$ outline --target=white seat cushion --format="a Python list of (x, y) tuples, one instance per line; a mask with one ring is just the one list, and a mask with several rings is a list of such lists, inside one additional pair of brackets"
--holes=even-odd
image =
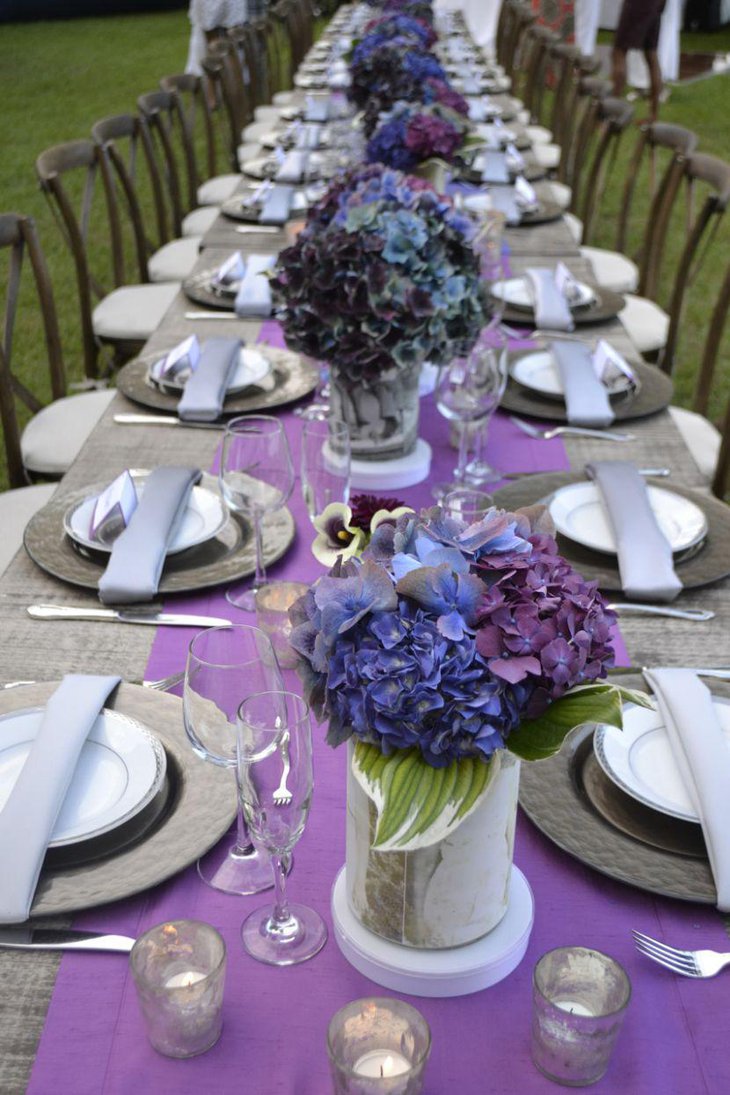
[(586, 246), (581, 248), (581, 255), (589, 260), (592, 264), (596, 280), (598, 284), (619, 293), (635, 293), (638, 286), (639, 276), (639, 270), (635, 263), (619, 252)]
[(534, 161), (541, 167), (547, 170), (552, 170), (556, 168), (560, 161), (561, 150), (558, 145), (550, 143), (539, 143), (534, 145), (531, 154)]
[(550, 144), (552, 141), (552, 132), (545, 127), (531, 124), (526, 124), (525, 129), (528, 136), (534, 145), (539, 145)]
[(720, 450), (722, 438), (716, 427), (700, 414), (683, 408), (671, 405), (669, 411), (702, 475), (710, 482), (714, 475)]
[(254, 114), (255, 121), (260, 122), (265, 121), (273, 124), (277, 122), (280, 117), (280, 108), (270, 105), (264, 105), (255, 107)]
[(544, 193), (545, 197), (556, 203), (563, 209), (567, 209), (570, 204), (572, 197), (572, 192), (570, 187), (563, 183), (553, 180), (548, 181), (543, 181), (539, 184), (541, 193)]
[(654, 302), (646, 298), (635, 296), (626, 296), (626, 306), (619, 313), (619, 318), (636, 349), (642, 354), (655, 352), (661, 349), (666, 343), (669, 327), (669, 316)]
[(201, 237), (210, 229), (220, 213), (219, 207), (215, 206), (204, 206), (195, 209), (185, 216), (182, 223), (182, 231), (184, 237), (196, 236)]
[(572, 213), (566, 210), (563, 216), (566, 224), (574, 240), (578, 245), (581, 242), (583, 233), (583, 224), (581, 220)]
[(191, 273), (199, 255), (202, 236), (191, 236), (170, 241), (155, 252), (148, 260), (148, 270), (151, 281), (157, 283), (183, 280)]
[(18, 550), (22, 547), (24, 530), (31, 517), (49, 502), (58, 484), (50, 483), (21, 488), (0, 493), (0, 525), (3, 531), (0, 541), (0, 574), (4, 572)]
[(32, 418), (24, 430), (21, 439), (21, 451), (24, 466), (30, 473), (45, 476), (61, 476), (68, 470), (86, 440), (116, 394), (113, 389), (86, 392), (59, 399), (45, 407)]
[(264, 154), (260, 145), (254, 142), (247, 142), (238, 146), (237, 155), (239, 163), (242, 167), (249, 161), (260, 157)]
[(241, 175), (232, 173), (216, 176), (207, 180), (198, 188), (197, 199), (201, 206), (219, 205), (234, 193), (241, 182)]
[(274, 94), (272, 98), (272, 102), (276, 107), (288, 106), (293, 102), (295, 93), (292, 91), (282, 91)]
[(260, 139), (268, 134), (272, 131), (273, 126), (270, 120), (252, 122), (244, 128), (241, 133), (241, 140), (245, 143), (249, 142), (258, 143)]
[(94, 332), (98, 337), (115, 340), (146, 341), (155, 331), (181, 288), (179, 281), (160, 284), (124, 286), (109, 293), (94, 310), (92, 320)]

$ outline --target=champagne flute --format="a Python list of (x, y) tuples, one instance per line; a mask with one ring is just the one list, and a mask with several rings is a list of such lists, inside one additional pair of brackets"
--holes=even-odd
[(265, 689), (282, 689), (282, 679), (274, 650), (268, 637), (256, 627), (241, 624), (207, 629), (198, 633), (189, 645), (183, 692), (183, 719), (185, 731), (195, 753), (203, 759), (236, 772), (237, 800), (237, 830), (233, 844), (228, 837), (198, 861), (198, 873), (205, 883), (214, 889), (228, 893), (252, 894), (269, 888), (274, 884), (269, 861), (253, 844), (243, 816), (236, 758), (236, 717), (242, 698)]
[(290, 868), (292, 848), (303, 833), (310, 807), (313, 787), (311, 724), (308, 704), (299, 696), (290, 692), (270, 691), (247, 697), (240, 706), (238, 716), (238, 765), (245, 817), (255, 838), (270, 854), (274, 873), (275, 903), (273, 908), (258, 909), (245, 920), (241, 929), (244, 948), (257, 960), (275, 965), (291, 965), (309, 959), (323, 947), (327, 937), (327, 929), (319, 914), (309, 907), (290, 903), (286, 891), (286, 876)]
[(235, 606), (248, 611), (255, 611), (255, 593), (266, 581), (263, 557), (262, 522), (263, 516), (283, 506), (291, 494), (294, 483), (294, 470), (288, 442), (281, 422), (272, 416), (262, 415), (250, 415), (229, 420), (223, 440), (219, 477), (221, 492), (229, 508), (251, 518), (254, 532), (256, 569), (253, 583), (247, 586), (233, 586), (226, 593), (227, 600)]
[(349, 500), (351, 452), (349, 429), (345, 423), (330, 419), (306, 421), (303, 427), (301, 453), (301, 476), (302, 494), (310, 519), (314, 520), (330, 503), (339, 502), (346, 504)]
[(479, 486), (496, 482), (503, 478), (503, 473), (487, 462), (483, 455), (485, 451), (490, 421), (504, 394), (507, 381), (507, 338), (499, 328), (499, 322), (496, 318), (482, 334), (475, 350), (489, 359), (489, 368), (493, 377), (495, 387), (493, 404), (484, 417), (480, 419), (473, 435), (473, 454), (465, 469), (465, 481), (470, 484)]

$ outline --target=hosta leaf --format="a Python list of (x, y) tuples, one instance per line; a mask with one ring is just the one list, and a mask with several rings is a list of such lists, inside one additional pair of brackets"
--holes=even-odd
[(495, 763), (486, 763), (476, 758), (464, 758), (443, 768), (433, 768), (427, 764), (418, 749), (401, 750), (385, 758), (376, 747), (358, 742), (354, 750), (353, 773), (361, 786), (376, 805), (378, 819), (373, 846), (383, 851), (395, 850), (406, 851), (428, 846), (445, 838), (474, 810), (481, 800), (496, 767)]
[(624, 703), (633, 703), (645, 707), (653, 707), (651, 699), (644, 693), (602, 682), (595, 684), (578, 686), (561, 699), (550, 705), (543, 715), (536, 719), (524, 720), (510, 736), (507, 745), (508, 749), (526, 761), (545, 759), (559, 750), (567, 734), (577, 726), (590, 723), (607, 724), (622, 728), (622, 709)]

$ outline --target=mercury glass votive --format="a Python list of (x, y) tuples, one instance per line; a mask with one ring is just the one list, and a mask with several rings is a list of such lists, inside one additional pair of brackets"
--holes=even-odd
[(222, 1027), (222, 1008), (226, 961), (225, 943), (217, 930), (206, 923), (192, 920), (180, 920), (164, 923), (152, 928), (137, 939), (131, 951), (130, 963), (148, 1036), (153, 1047), (166, 1056), (183, 1058), (201, 1054), (213, 1046), (219, 1039)]
[(430, 1028), (421, 1013), (405, 1002), (389, 998), (365, 998), (348, 1003), (333, 1016), (328, 1028), (328, 1046), (334, 1095), (420, 1095), (423, 1089), (424, 1076), (431, 1045)]
[(283, 581), (270, 581), (259, 587), (255, 600), (256, 605), (257, 625), (269, 638), (275, 651), (279, 665), (283, 668), (292, 668), (297, 664), (298, 656), (289, 643), (292, 627), (289, 617), (289, 609), (310, 587), (306, 583)]
[(533, 1004), (532, 1057), (537, 1068), (550, 1079), (568, 1086), (585, 1086), (597, 1082), (605, 1073), (630, 999), (631, 985), (628, 976), (619, 963), (600, 952), (582, 947), (564, 947), (548, 952), (538, 962), (533, 973)]

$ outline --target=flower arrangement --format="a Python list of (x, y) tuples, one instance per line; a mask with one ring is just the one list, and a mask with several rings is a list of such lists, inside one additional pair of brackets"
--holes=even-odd
[(463, 146), (470, 129), (468, 123), (456, 112), (438, 103), (430, 105), (399, 102), (386, 114), (381, 116), (378, 127), (367, 144), (366, 157), (369, 162), (380, 162), (401, 170), (411, 170), (425, 160), (437, 157), (452, 163)]
[(271, 284), (288, 345), (317, 359), (330, 361), (340, 377), (351, 383), (372, 382), (392, 368), (405, 369), (429, 360), (437, 364), (449, 359), (455, 341), (474, 340), (486, 321), (479, 277), (479, 262), (470, 245), (474, 225), (429, 184), (380, 165), (371, 165), (339, 180), (312, 211), (295, 244), (281, 253)]
[(424, 48), (429, 49), (434, 45), (437, 39), (437, 35), (432, 26), (427, 20), (406, 14), (399, 14), (395, 12), (388, 12), (376, 17), (368, 22), (364, 29), (365, 36), (377, 34), (384, 38), (390, 38), (403, 34), (412, 36), (418, 39)]
[[(538, 759), (556, 752), (569, 729), (583, 722), (600, 721), (621, 725), (621, 699), (645, 700), (601, 680), (614, 659), (608, 638), (614, 618), (593, 583), (585, 582), (558, 553), (555, 541), (544, 528), (543, 508), (511, 513), (492, 508), (481, 521), (469, 526), (436, 507), (418, 515), (409, 512), (377, 525), (362, 557), (341, 561), (293, 606), (291, 644), (298, 651), (306, 695), (319, 715), (329, 719), (328, 741), (335, 747), (354, 735), (356, 763), (373, 778), (372, 757), (381, 756), (398, 765), (407, 754), (411, 768), (469, 772), (462, 794), (485, 784), (489, 762), (497, 751), (506, 749), (526, 759)], [(406, 807), (389, 799), (388, 761), (381, 762), (377, 776), (381, 786), (379, 828), (389, 830), (388, 811)], [(418, 786), (433, 787), (432, 781), (413, 779), (412, 814), (419, 814)], [(470, 808), (464, 798), (455, 813)]]
[(354, 49), (351, 65), (351, 86), (349, 94), (359, 108), (363, 109), (372, 96), (385, 100), (386, 95), (392, 95), (391, 103), (404, 96), (398, 93), (402, 87), (420, 87), (428, 79), (436, 79), (446, 83), (446, 74), (437, 58), (422, 47), (419, 38), (408, 35), (400, 35), (393, 38), (383, 38), (377, 33), (361, 40)]
[(375, 531), (381, 524), (394, 521), (403, 514), (414, 511), (403, 502), (397, 499), (382, 498), (371, 494), (363, 494), (352, 497), (350, 505), (331, 503), (312, 521), (318, 534), (312, 546), (312, 551), (319, 562), (328, 567), (334, 566), (339, 556), (344, 560), (361, 553), (368, 545)]

